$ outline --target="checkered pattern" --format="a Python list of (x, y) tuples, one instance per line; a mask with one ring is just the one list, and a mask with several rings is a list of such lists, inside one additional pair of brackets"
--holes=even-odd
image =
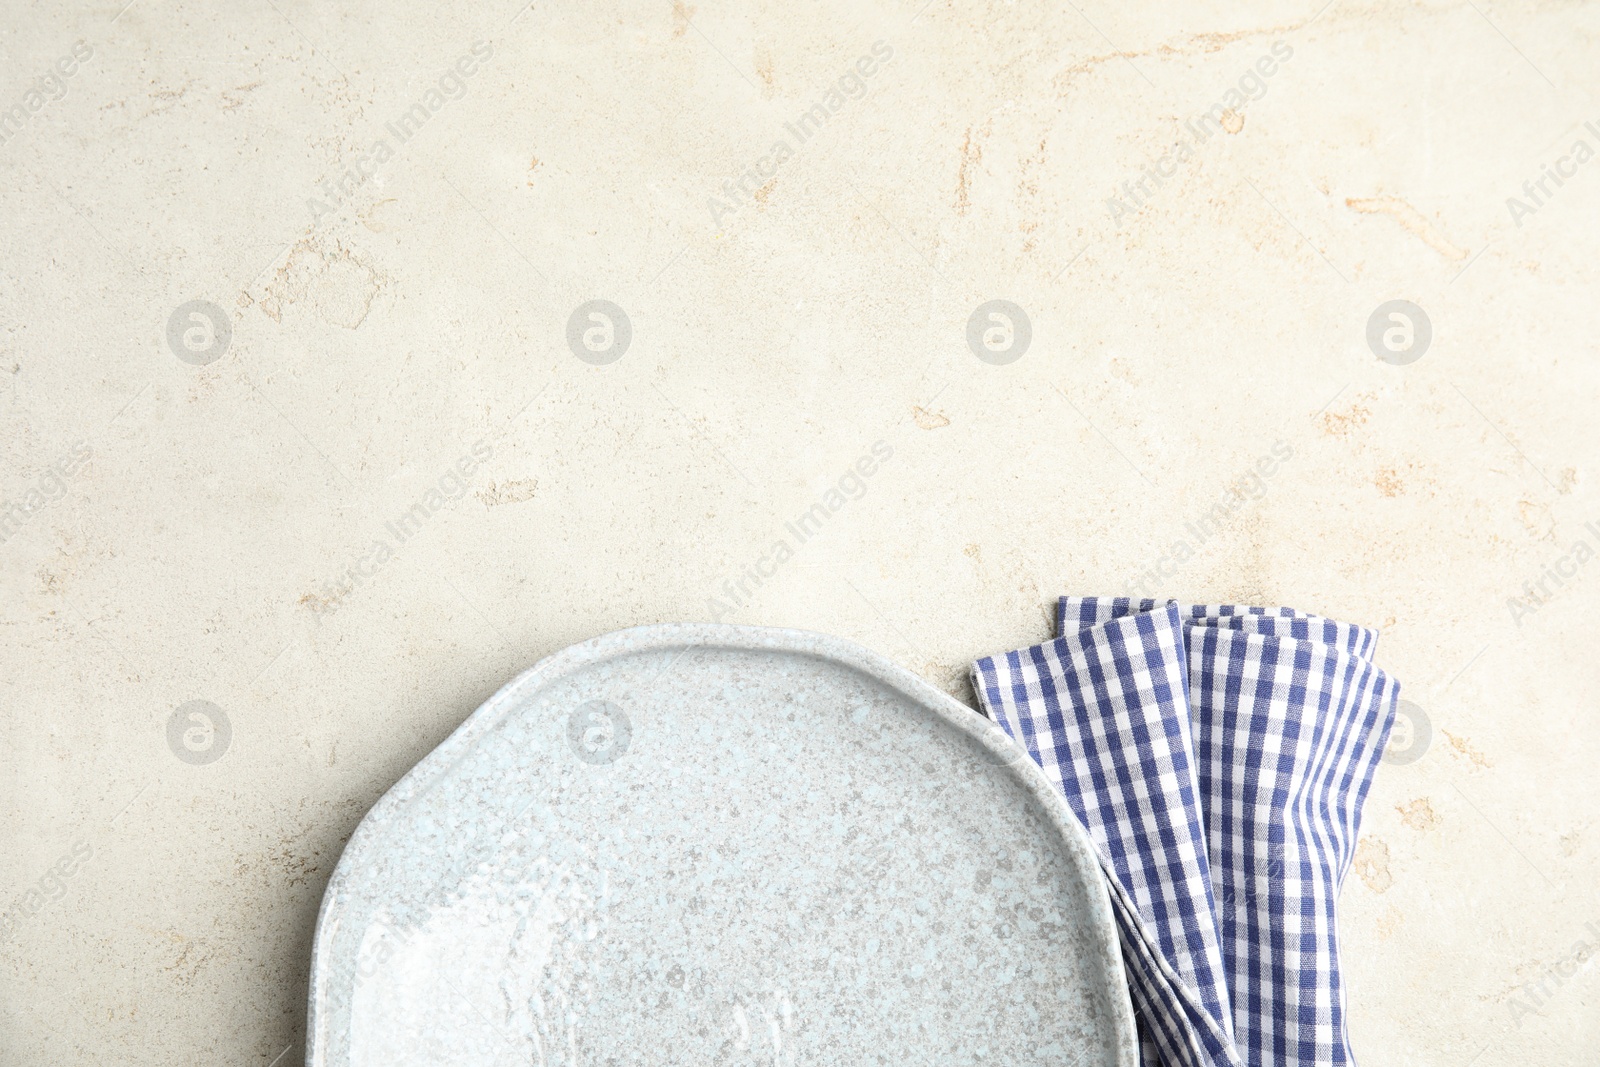
[(977, 662), (974, 683), (985, 709), (1058, 784), (1095, 845), (1108, 880), (1139, 1022), (1146, 1066), (1349, 1064), (1334, 901), (1351, 862), (1361, 809), (1392, 720), (1399, 686), (1371, 663), (1376, 632), (1297, 611), (1108, 598), (1061, 598), (1057, 640)]

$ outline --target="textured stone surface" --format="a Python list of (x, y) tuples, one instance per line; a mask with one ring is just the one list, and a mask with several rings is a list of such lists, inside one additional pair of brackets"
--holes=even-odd
[[(341, 848), (368, 807), (507, 680), (547, 653), (625, 625), (688, 619), (803, 627), (859, 640), (965, 700), (961, 670), (973, 657), (1039, 639), (1057, 593), (1122, 593), (1136, 582), (1185, 600), (1283, 603), (1383, 628), (1378, 656), (1428, 723), (1424, 745), (1379, 772), (1341, 912), (1355, 1047), (1368, 1067), (1434, 1063), (1587, 1065), (1599, 1040), (1600, 830), (1600, 678), (1588, 623), (1599, 579), (1595, 476), (1600, 160), (1573, 162), (1592, 121), (1600, 8), (1579, 4), (921, 5), (514, 4), (98, 2), (12, 4), (0, 28), (0, 110), (26, 109), (0, 145), (0, 499), (37, 503), (0, 542), (0, 888), (0, 1063), (293, 1064), (300, 1053), (314, 914)], [(1414, 363), (1380, 362), (1365, 340), (1373, 311), (1398, 298), (1426, 310), (1433, 340)], [(623, 308), (633, 336), (621, 358), (598, 366), (568, 349), (568, 318), (591, 299)], [(988, 300), (1013, 301), (1032, 324), (1028, 351), (997, 365), (968, 350), (968, 319)], [(880, 41), (894, 51), (803, 140), (787, 131)], [(1237, 109), (1226, 98), (1265, 57), (1264, 94)], [(387, 131), (420, 101), (427, 116), (406, 141)], [(173, 313), (196, 299), (224, 310), (216, 324)], [(465, 56), (472, 71), (448, 99), (439, 82)], [(1127, 203), (1146, 166), (1170, 174)], [(803, 542), (787, 525), (822, 504)]]

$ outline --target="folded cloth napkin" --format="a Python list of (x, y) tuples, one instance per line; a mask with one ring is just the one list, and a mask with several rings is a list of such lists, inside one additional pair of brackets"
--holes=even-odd
[(1109, 887), (1138, 1020), (1145, 1066), (1350, 1064), (1339, 968), (1335, 900), (1351, 862), (1362, 806), (1391, 724), (1399, 686), (1371, 663), (1376, 632), (1297, 611), (1128, 599), (1063, 597), (1057, 607), (1057, 639), (976, 662), (973, 683), (984, 708), (1057, 784), (1094, 843)]

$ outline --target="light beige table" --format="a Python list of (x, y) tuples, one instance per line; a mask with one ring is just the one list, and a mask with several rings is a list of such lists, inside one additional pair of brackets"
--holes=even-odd
[[(1226, 5), (536, 3), (312, 3), (42, 2), (8, 10), (0, 36), (1, 441), (0, 592), (0, 1064), (297, 1064), (312, 925), (326, 878), (362, 812), (508, 677), (571, 642), (639, 622), (711, 619), (824, 630), (874, 647), (960, 697), (971, 658), (1043, 637), (1054, 595), (1130, 591), (1293, 605), (1383, 627), (1379, 661), (1405, 682), (1411, 748), (1379, 773), (1343, 910), (1354, 1041), (1366, 1064), (1587, 1065), (1600, 1038), (1600, 786), (1593, 615), (1600, 584), (1597, 249), (1600, 150), (1600, 9), (1592, 5), (1272, 3), (1245, 15)], [(1419, 356), (1417, 314), (1368, 322), (1391, 299), (1420, 307), (1432, 336)]]

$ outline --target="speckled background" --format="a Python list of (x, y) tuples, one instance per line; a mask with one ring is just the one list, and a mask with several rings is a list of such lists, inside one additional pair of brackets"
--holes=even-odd
[[(859, 640), (964, 698), (967, 661), (1044, 636), (1054, 595), (1149, 589), (1186, 599), (1283, 603), (1383, 627), (1378, 662), (1404, 681), (1419, 743), (1379, 771), (1342, 912), (1355, 1045), (1365, 1064), (1587, 1065), (1600, 1038), (1600, 731), (1589, 620), (1600, 587), (1596, 332), (1600, 7), (1572, 3), (989, 5), (429, 4), (12, 3), (0, 27), (0, 442), (1, 624), (0, 1063), (296, 1064), (315, 909), (343, 843), (373, 801), (517, 670), (575, 641), (635, 623), (692, 619), (799, 626)], [(973, 310), (998, 298), (1026, 313), (1032, 341), (1003, 366), (968, 348)], [(591, 299), (623, 309), (632, 339), (613, 363), (568, 346), (569, 318)], [(1398, 298), (1426, 313), (1432, 342), (1380, 360), (1366, 339), (1373, 312)]]

